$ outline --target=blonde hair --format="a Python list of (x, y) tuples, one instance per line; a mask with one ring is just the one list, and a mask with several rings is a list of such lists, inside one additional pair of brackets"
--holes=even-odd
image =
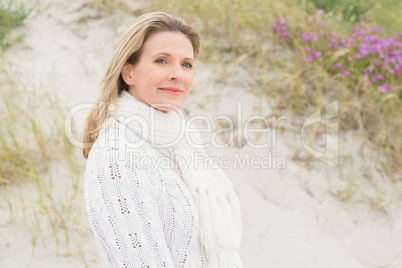
[(194, 59), (197, 59), (200, 51), (200, 37), (197, 31), (192, 27), (187, 24), (181, 19), (173, 16), (164, 12), (152, 12), (141, 15), (136, 21), (122, 36), (116, 47), (108, 68), (104, 77), (101, 83), (101, 92), (98, 98), (98, 106), (89, 115), (85, 123), (83, 138), (84, 145), (83, 154), (86, 159), (92, 147), (99, 134), (101, 127), (110, 114), (109, 107), (110, 103), (116, 105), (119, 93), (123, 90), (128, 90), (128, 86), (123, 80), (121, 76), (121, 71), (125, 63), (134, 65), (139, 62), (143, 49), (143, 45), (152, 34), (159, 32), (180, 32), (187, 36), (192, 45), (194, 53)]

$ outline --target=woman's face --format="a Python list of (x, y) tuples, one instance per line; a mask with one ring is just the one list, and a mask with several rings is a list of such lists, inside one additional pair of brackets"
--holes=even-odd
[(129, 93), (138, 100), (166, 113), (172, 110), (178, 110), (184, 103), (191, 89), (193, 82), (194, 55), (192, 45), (190, 41), (183, 33), (177, 32), (158, 32), (150, 36), (143, 46), (143, 51), (138, 63), (134, 65), (126, 64), (122, 70), (122, 77), (129, 87)]

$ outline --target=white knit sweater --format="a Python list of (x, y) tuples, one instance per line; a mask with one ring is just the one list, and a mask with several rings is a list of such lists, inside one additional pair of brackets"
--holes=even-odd
[[(172, 161), (146, 142), (139, 148), (132, 148), (119, 146), (119, 135), (125, 134), (124, 138), (133, 141), (139, 141), (140, 137), (135, 132), (116, 121), (110, 121), (110, 128), (105, 132), (100, 134), (90, 152), (88, 157), (85, 181), (85, 198), (89, 221), (93, 231), (103, 265), (108, 268), (135, 267), (192, 267), (196, 268), (207, 267), (204, 250), (199, 238), (199, 214), (191, 193), (182, 180), (177, 169)], [(242, 264), (237, 252), (233, 250), (233, 268), (241, 268)], [(151, 165), (149, 161), (155, 161)]]

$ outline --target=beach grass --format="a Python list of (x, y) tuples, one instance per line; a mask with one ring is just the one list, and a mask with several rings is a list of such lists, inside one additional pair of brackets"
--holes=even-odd
[[(64, 133), (64, 115), (66, 108), (60, 105), (61, 101), (54, 95), (47, 93), (42, 94), (26, 89), (9, 71), (13, 68), (3, 60), (0, 69), (0, 109), (2, 116), (0, 123), (0, 185), (6, 194), (1, 197), (9, 206), (10, 213), (9, 220), (3, 224), (10, 224), (16, 219), (17, 215), (22, 215), (37, 235), (42, 235), (43, 226), (50, 226), (58, 251), (61, 239), (65, 245), (69, 245), (69, 228), (76, 228), (79, 224), (76, 219), (75, 200), (82, 189), (78, 186), (81, 167), (78, 162), (77, 151), (68, 141)], [(69, 177), (68, 188), (62, 194), (56, 184), (60, 181), (54, 182), (61, 176), (58, 169), (65, 170), (64, 175)], [(10, 193), (21, 187), (19, 198)], [(20, 206), (15, 205), (15, 198), (19, 199)], [(33, 250), (37, 242), (36, 237), (33, 241)], [(63, 235), (59, 234), (61, 229)]]
[(12, 0), (0, 0), (0, 46), (2, 51), (6, 50), (14, 44), (18, 42), (23, 39), (24, 35), (23, 33), (16, 34), (14, 30), (16, 27), (21, 26), (26, 18), (31, 14), (33, 10), (32, 8), (28, 8), (22, 3), (16, 3)]
[[(23, 38), (23, 34), (13, 34), (15, 27), (21, 26), (32, 10), (27, 8), (22, 4), (15, 4), (11, 1), (1, 1), (0, 6), (0, 43), (1, 47), (0, 60), (0, 172), (1, 201), (8, 206), (8, 217), (2, 219), (1, 225), (4, 226), (18, 222), (22, 219), (33, 233), (31, 260), (44, 229), (50, 228), (58, 251), (66, 250), (59, 245), (69, 246), (69, 230), (78, 226), (76, 211), (74, 201), (80, 191), (79, 182), (80, 168), (77, 159), (77, 152), (64, 136), (64, 115), (67, 107), (61, 107), (61, 102), (55, 94), (39, 93), (23, 84), (13, 72), (14, 68), (13, 63), (3, 56), (4, 51)], [(62, 195), (56, 191), (54, 180), (60, 176), (59, 172), (55, 170), (56, 166), (68, 170), (66, 176), (70, 177), (72, 191), (68, 190)]]

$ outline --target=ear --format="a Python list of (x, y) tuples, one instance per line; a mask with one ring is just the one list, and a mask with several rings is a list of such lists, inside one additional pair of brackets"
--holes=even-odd
[(133, 85), (134, 83), (134, 79), (132, 75), (132, 71), (134, 67), (134, 66), (127, 63), (125, 63), (121, 71), (121, 74), (124, 81), (127, 85)]

